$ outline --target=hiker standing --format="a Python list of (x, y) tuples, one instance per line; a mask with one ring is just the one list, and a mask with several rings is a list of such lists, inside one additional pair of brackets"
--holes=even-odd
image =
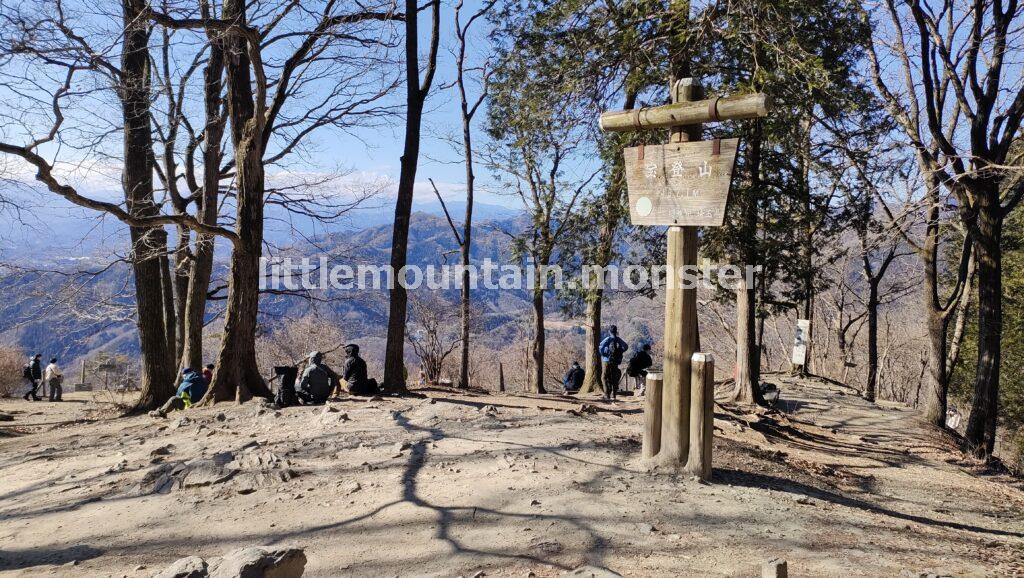
[(202, 377), (206, 381), (208, 388), (212, 381), (214, 365), (211, 363), (206, 365), (202, 371)]
[(563, 380), (564, 391), (567, 393), (575, 393), (579, 391), (583, 384), (585, 373), (578, 361), (574, 361), (566, 374)]
[(23, 397), (27, 402), (30, 397), (34, 401), (40, 401), (40, 397), (36, 394), (42, 377), (41, 362), (41, 354), (38, 353), (29, 359), (23, 370), (23, 377), (30, 383), (30, 389)]
[(621, 378), (621, 372), (619, 368), (624, 354), (628, 349), (628, 344), (618, 336), (618, 330), (616, 325), (610, 325), (609, 330), (609, 335), (604, 338), (600, 344), (599, 349), (603, 363), (604, 401), (616, 400), (619, 382)]
[(632, 378), (634, 383), (634, 390), (638, 395), (643, 393), (647, 371), (652, 365), (653, 361), (650, 355), (650, 344), (644, 344), (640, 351), (636, 352), (630, 359), (628, 363), (626, 372), (628, 376)]
[(43, 380), (49, 387), (49, 402), (62, 401), (62, 388), (63, 376), (62, 372), (57, 364), (58, 359), (55, 357), (50, 359), (49, 363), (45, 368)]

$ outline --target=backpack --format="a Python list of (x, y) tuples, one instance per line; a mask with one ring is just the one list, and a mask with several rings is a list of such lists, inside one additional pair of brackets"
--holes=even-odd
[(23, 368), (23, 377), (30, 380), (33, 378), (31, 364), (26, 364)]
[(624, 350), (622, 349), (618, 338), (613, 336), (601, 349), (601, 354), (608, 358), (610, 362), (617, 364), (621, 363)]
[(295, 389), (295, 384), (298, 371), (296, 367), (282, 366), (274, 366), (275, 374), (282, 377), (281, 384), (276, 395), (275, 402), (279, 407), (287, 407), (299, 404)]

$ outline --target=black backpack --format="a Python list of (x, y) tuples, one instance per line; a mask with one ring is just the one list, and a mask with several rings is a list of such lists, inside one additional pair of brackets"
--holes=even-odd
[(31, 364), (26, 364), (23, 369), (23, 377), (27, 379), (33, 379), (32, 369)]
[(282, 380), (275, 399), (275, 403), (280, 407), (287, 407), (299, 404), (295, 389), (295, 385), (298, 372), (298, 367), (278, 366), (274, 366), (275, 375), (281, 376)]

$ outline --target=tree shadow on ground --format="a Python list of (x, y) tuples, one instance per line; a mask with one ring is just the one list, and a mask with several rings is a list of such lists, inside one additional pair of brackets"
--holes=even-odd
[[(427, 460), (429, 444), (447, 437), (440, 428), (413, 425), (401, 411), (394, 411), (391, 416), (399, 425), (410, 432), (426, 434), (410, 446), (409, 455), (401, 477), (402, 497), (382, 505), (367, 513), (340, 521), (304, 529), (300, 534), (314, 534), (323, 531), (345, 527), (373, 517), (392, 507), (405, 503), (433, 511), (437, 517), (437, 526), (435, 538), (446, 543), (453, 554), (470, 554), (549, 565), (564, 570), (572, 568), (554, 559), (533, 554), (512, 552), (505, 550), (486, 550), (468, 546), (453, 535), (452, 528), (457, 516), (462, 515), (475, 519), (479, 513), (507, 519), (559, 521), (568, 523), (587, 534), (587, 543), (582, 546), (588, 554), (588, 563), (600, 565), (607, 547), (606, 541), (588, 524), (581, 519), (571, 516), (536, 513), (509, 512), (481, 506), (448, 506), (432, 503), (418, 494), (418, 477)], [(296, 533), (276, 538), (272, 543), (278, 542), (285, 538), (294, 538)]]
[(71, 562), (80, 562), (104, 555), (103, 551), (88, 545), (75, 545), (63, 549), (35, 548), (20, 551), (0, 550), (0, 571), (7, 571), (31, 568), (43, 565), (61, 565)]
[(715, 481), (743, 487), (772, 490), (800, 495), (871, 513), (938, 528), (942, 528), (1001, 536), (1024, 538), (1024, 533), (983, 527), (951, 521), (938, 520), (919, 515), (901, 512), (865, 501), (820, 489), (795, 481), (758, 473), (727, 469), (715, 469), (713, 475)]

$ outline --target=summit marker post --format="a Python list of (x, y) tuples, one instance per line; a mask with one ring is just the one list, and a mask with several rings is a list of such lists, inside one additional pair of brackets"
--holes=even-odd
[[(670, 128), (670, 142), (663, 145), (643, 145), (623, 150), (631, 224), (649, 226), (668, 225), (667, 242), (664, 367), (660, 407), (648, 403), (646, 411), (660, 411), (660, 416), (648, 416), (648, 423), (660, 423), (660, 439), (644, 442), (648, 451), (658, 447), (656, 455), (648, 456), (661, 466), (677, 469), (685, 468), (690, 452), (691, 416), (699, 416), (703, 422), (697, 431), (705, 432), (713, 419), (706, 399), (700, 399), (701, 406), (695, 413), (691, 408), (691, 365), (697, 346), (696, 286), (684, 284), (682, 274), (697, 272), (697, 229), (701, 226), (721, 226), (724, 222), (739, 139), (698, 140), (703, 123), (766, 117), (770, 103), (766, 94), (753, 94), (722, 98), (698, 99), (700, 87), (692, 78), (677, 80), (670, 88), (672, 104), (650, 108), (605, 112), (600, 117), (601, 130), (619, 132)], [(710, 451), (693, 452), (707, 462), (689, 470), (703, 473), (702, 478), (710, 477)]]

